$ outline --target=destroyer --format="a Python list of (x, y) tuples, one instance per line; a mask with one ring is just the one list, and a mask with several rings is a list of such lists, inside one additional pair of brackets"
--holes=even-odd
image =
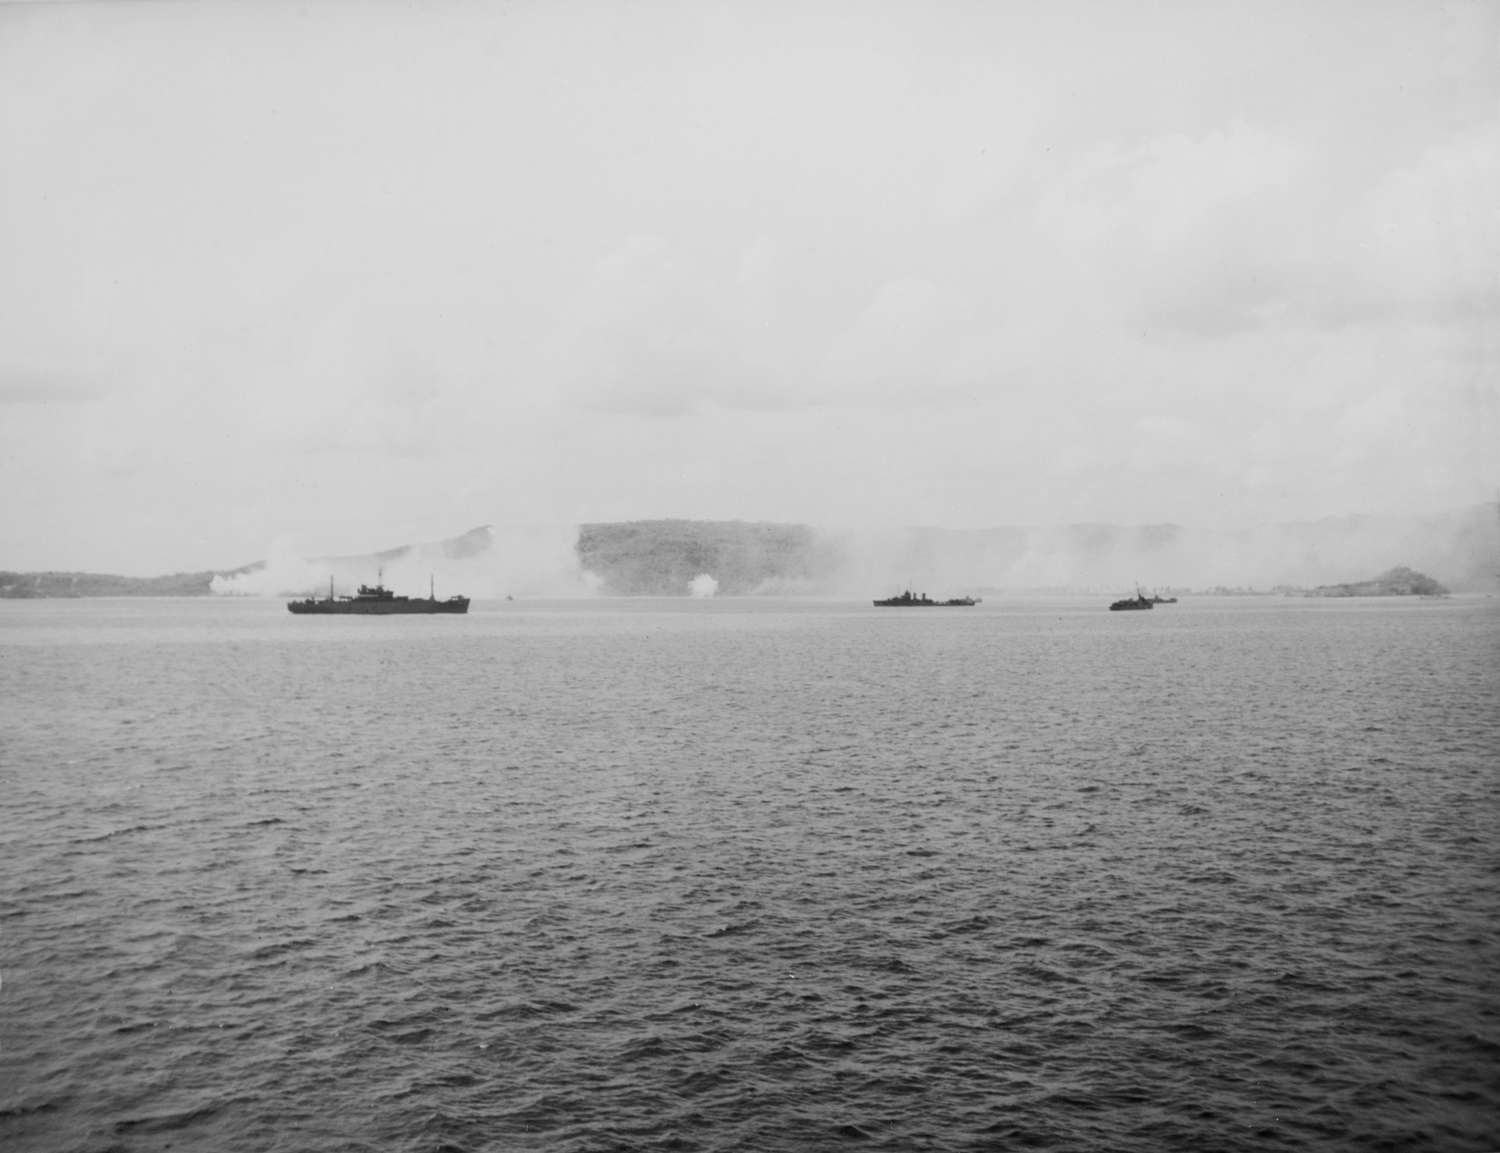
[(430, 587), (429, 598), (413, 598), (396, 594), (378, 581), (375, 586), (360, 585), (355, 596), (335, 596), (331, 577), (327, 600), (318, 600), (312, 597), (289, 602), (287, 606), (289, 611), (295, 614), (344, 614), (367, 615), (428, 614), (467, 614), (470, 602), (469, 597), (457, 595), (439, 601)]

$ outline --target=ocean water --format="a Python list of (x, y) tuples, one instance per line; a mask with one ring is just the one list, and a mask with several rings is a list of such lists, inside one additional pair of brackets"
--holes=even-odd
[(990, 602), (971, 609), (905, 611), (799, 601), (480, 602), (463, 618), (292, 618), (278, 602), (243, 600), (0, 602), (0, 1147), (13, 1151), (264, 1150), (1500, 1150), (1500, 599), (1305, 601), (1204, 599), (1127, 615), (1086, 600)]

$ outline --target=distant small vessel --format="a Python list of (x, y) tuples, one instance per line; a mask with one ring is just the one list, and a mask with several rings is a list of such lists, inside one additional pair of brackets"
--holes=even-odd
[(429, 598), (413, 598), (395, 593), (378, 580), (375, 586), (360, 585), (355, 596), (335, 596), (331, 577), (327, 600), (318, 600), (310, 596), (304, 599), (288, 602), (287, 609), (294, 614), (343, 615), (466, 614), (470, 603), (469, 597), (456, 595), (442, 600), (437, 600), (430, 584)]
[(980, 603), (982, 598), (967, 597), (955, 598), (939, 601), (928, 598), (925, 593), (915, 594), (908, 590), (898, 595), (890, 598), (873, 600), (873, 605), (877, 607), (949, 607), (972, 606)]
[(1158, 603), (1156, 598), (1148, 598), (1138, 589), (1135, 597), (1118, 600), (1109, 605), (1109, 611), (1151, 610)]

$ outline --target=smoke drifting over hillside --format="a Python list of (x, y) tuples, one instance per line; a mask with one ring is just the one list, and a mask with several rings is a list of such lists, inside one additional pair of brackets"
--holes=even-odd
[(836, 591), (842, 593), (898, 586), (949, 594), (984, 589), (1005, 590), (1130, 588), (1136, 585), (1183, 588), (1305, 586), (1354, 579), (1406, 562), (1438, 574), (1460, 586), (1475, 587), (1496, 569), (1497, 547), (1493, 530), (1486, 536), (1475, 522), (1350, 518), (1316, 523), (1261, 526), (1238, 531), (1159, 526), (1079, 526), (1001, 529), (964, 533), (925, 529), (893, 533), (836, 533), (847, 562), (835, 576)]
[(378, 579), (402, 594), (423, 595), (433, 580), (439, 596), (462, 592), (478, 599), (612, 595), (697, 596), (810, 596), (861, 599), (909, 588), (939, 596), (993, 592), (1129, 590), (1134, 587), (1183, 589), (1305, 587), (1362, 580), (1399, 565), (1411, 565), (1456, 591), (1493, 591), (1500, 573), (1500, 510), (1490, 504), (1427, 517), (1350, 517), (1245, 528), (1079, 525), (959, 531), (925, 528), (885, 530), (713, 521), (651, 521), (573, 526), (481, 528), (449, 540), (356, 557), (306, 558), (289, 543), (277, 542), (262, 567), (213, 579), (214, 593), (248, 595), (326, 595), (330, 578), (340, 595)]
[(351, 594), (359, 584), (374, 584), (377, 580), (404, 595), (425, 595), (433, 585), (439, 597), (459, 593), (483, 600), (512, 596), (543, 597), (594, 596), (598, 582), (581, 569), (575, 547), (579, 530), (573, 526), (484, 526), (456, 539), (397, 548), (374, 554), (338, 557), (306, 557), (290, 542), (275, 542), (264, 564), (247, 572), (215, 577), (211, 591), (224, 595), (280, 596), (327, 595), (330, 579), (337, 595)]
[(1401, 564), (1414, 565), (1455, 589), (1493, 589), (1500, 569), (1500, 522), (1492, 505), (1427, 517), (1351, 517), (1233, 529), (1157, 525), (1130, 527), (1099, 525), (1001, 528), (970, 532), (918, 529), (889, 532), (830, 531), (827, 535), (844, 561), (830, 576), (833, 594), (854, 596), (906, 587), (943, 595), (985, 590), (1127, 590), (1135, 586), (1207, 589), (1217, 587), (1270, 589), (1282, 585), (1303, 587), (1361, 579)]

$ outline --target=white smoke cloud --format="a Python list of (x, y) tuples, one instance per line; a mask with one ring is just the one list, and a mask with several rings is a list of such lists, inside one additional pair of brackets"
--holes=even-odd
[(460, 539), (461, 549), (454, 549), (454, 541), (414, 545), (386, 556), (306, 557), (290, 541), (273, 541), (263, 566), (249, 572), (214, 577), (211, 590), (218, 595), (280, 596), (327, 595), (331, 579), (336, 595), (352, 594), (360, 584), (382, 582), (400, 595), (422, 596), (433, 590), (439, 598), (460, 593), (479, 600), (512, 597), (584, 597), (598, 595), (600, 580), (579, 566), (575, 548), (578, 536), (577, 526), (488, 526), (484, 531), (488, 539), (473, 532)]
[(211, 592), (216, 595), (251, 596), (274, 596), (292, 593), (306, 593), (321, 589), (326, 592), (330, 578), (335, 575), (330, 562), (305, 559), (292, 541), (279, 539), (271, 543), (262, 567), (246, 572), (214, 576), (211, 583)]
[[(1492, 587), (1500, 562), (1500, 521), (1492, 504), (1429, 517), (1374, 516), (1264, 525), (1168, 526), (1055, 525), (957, 531), (923, 528), (896, 530), (824, 527), (814, 530), (805, 552), (793, 551), (788, 569), (759, 583), (752, 595), (829, 597), (858, 600), (911, 589), (938, 598), (1008, 591), (1129, 592), (1139, 585), (1147, 590), (1300, 587), (1368, 579), (1397, 565), (1408, 565), (1457, 590)], [(412, 546), (386, 556), (308, 558), (290, 540), (273, 541), (262, 568), (214, 578), (213, 591), (221, 595), (281, 596), (328, 595), (330, 580), (340, 596), (379, 579), (398, 593), (415, 596), (464, 594), (479, 599), (598, 596), (604, 581), (580, 567), (576, 551), (579, 530), (570, 526), (508, 526), (479, 530), (448, 542)], [(715, 598), (723, 581), (746, 587), (737, 563), (764, 572), (763, 556), (752, 562), (724, 560), (734, 571), (703, 572), (678, 588), (694, 598)]]
[(890, 595), (907, 588), (936, 597), (970, 595), (984, 590), (1096, 592), (1114, 590), (1229, 587), (1268, 590), (1279, 585), (1305, 587), (1368, 579), (1398, 565), (1409, 565), (1454, 588), (1489, 587), (1500, 567), (1500, 531), (1494, 505), (1429, 516), (1360, 516), (1278, 524), (1206, 526), (1037, 526), (975, 531), (823, 529), (834, 559), (818, 576), (816, 594), (855, 598)]

